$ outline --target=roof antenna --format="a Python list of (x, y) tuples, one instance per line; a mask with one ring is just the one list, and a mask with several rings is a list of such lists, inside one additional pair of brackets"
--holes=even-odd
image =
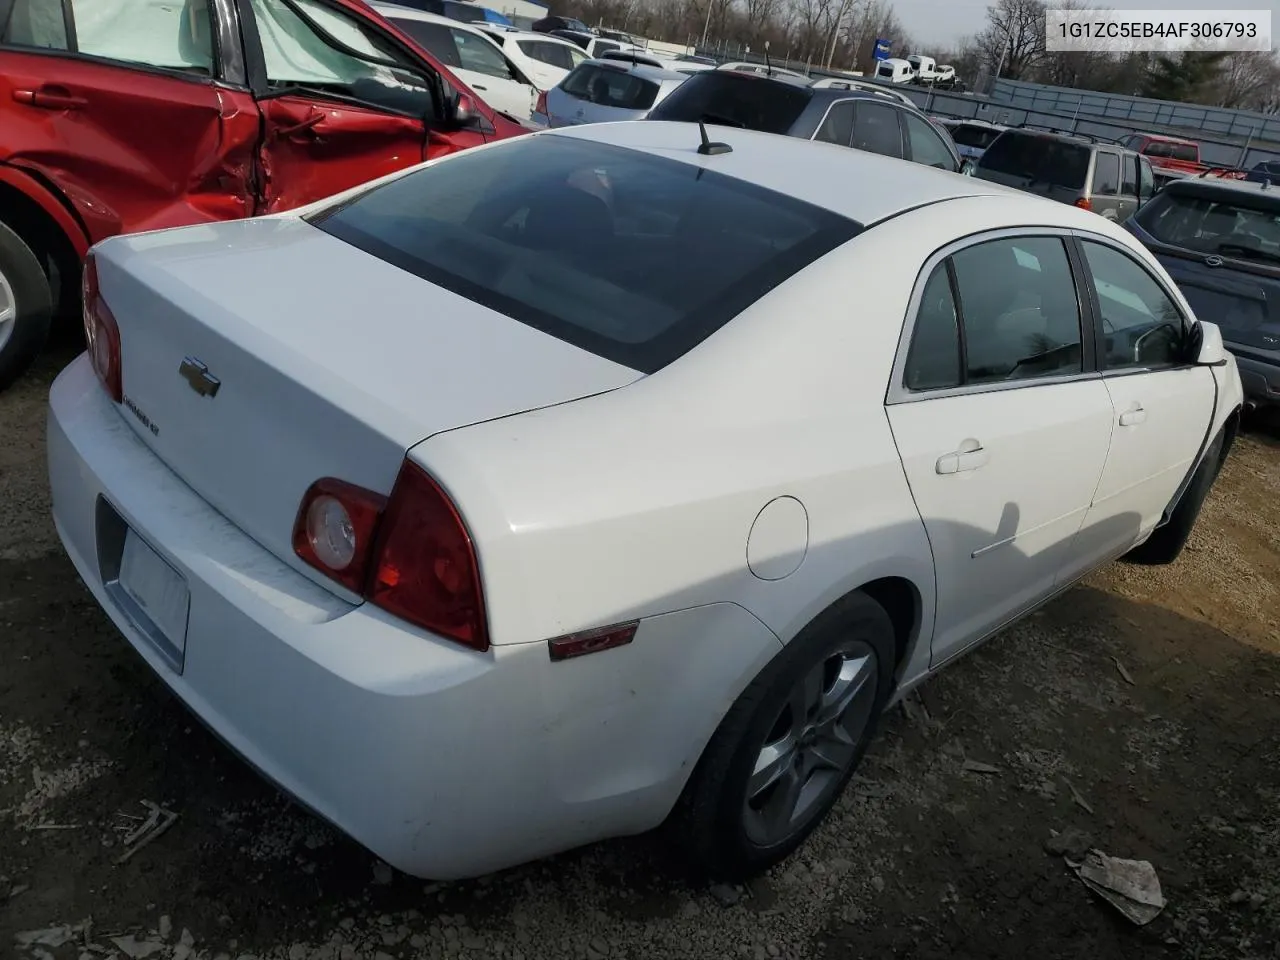
[(697, 152), (701, 155), (713, 156), (726, 154), (732, 152), (732, 147), (726, 143), (710, 141), (703, 121), (699, 120), (698, 122), (701, 138), (701, 142)]
[(766, 71), (768, 76), (772, 77), (772, 69), (771, 60), (769, 55), (770, 41), (766, 40), (764, 44), (764, 53), (766, 64)]

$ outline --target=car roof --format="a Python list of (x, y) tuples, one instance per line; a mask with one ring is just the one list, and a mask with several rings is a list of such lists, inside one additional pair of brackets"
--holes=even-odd
[(1097, 215), (981, 179), (954, 174), (927, 166), (841, 146), (733, 127), (707, 126), (708, 138), (730, 144), (729, 154), (699, 155), (700, 133), (698, 123), (645, 120), (580, 125), (537, 132), (530, 136), (562, 136), (584, 139), (687, 162), (822, 207), (866, 225), (924, 205), (950, 199), (985, 196), (1018, 197), (1028, 202), (1042, 222), (1088, 225)]
[(633, 63), (623, 59), (609, 58), (593, 58), (584, 62), (578, 66), (593, 65), (603, 67), (618, 73), (637, 76), (657, 82), (672, 81), (682, 82), (688, 79), (687, 75), (668, 70), (641, 62)]
[(1280, 187), (1267, 185), (1261, 182), (1219, 177), (1208, 177), (1192, 176), (1190, 177), (1171, 180), (1161, 191), (1173, 194), (1208, 197), (1235, 194), (1252, 194), (1274, 201), (1276, 207), (1280, 209)]
[[(564, 39), (553, 34), (529, 31), (501, 29), (502, 36), (517, 40), (537, 40), (565, 46), (581, 51), (580, 47), (570, 41)], [(486, 29), (476, 24), (476, 29)]]

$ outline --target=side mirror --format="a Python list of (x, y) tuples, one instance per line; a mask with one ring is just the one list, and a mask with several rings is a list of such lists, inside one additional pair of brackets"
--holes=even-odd
[(960, 173), (966, 176), (974, 176), (977, 164), (971, 159), (965, 159), (962, 163), (960, 170)]
[(1224, 366), (1227, 361), (1227, 353), (1218, 324), (1199, 320), (1192, 329), (1188, 344), (1188, 356), (1195, 365), (1204, 366)]
[(455, 124), (461, 127), (467, 125), (473, 121), (477, 115), (476, 105), (471, 98), (460, 93), (454, 101), (452, 111), (452, 118)]

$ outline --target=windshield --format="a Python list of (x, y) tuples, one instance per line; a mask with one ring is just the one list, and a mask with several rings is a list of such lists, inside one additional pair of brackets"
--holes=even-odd
[(969, 125), (951, 125), (946, 128), (957, 145), (981, 149), (985, 149), (994, 141), (1001, 131), (988, 128)]
[(674, 361), (790, 276), (861, 231), (861, 225), (824, 209), (685, 162), (566, 136), (542, 134), (446, 159), (369, 190), (309, 219), (317, 228), (443, 288), (612, 361), (649, 374)]
[(806, 88), (737, 71), (701, 71), (681, 84), (649, 114), (649, 119), (728, 125), (777, 134), (787, 134), (808, 105), (812, 93)]
[(659, 88), (656, 83), (623, 71), (584, 63), (576, 68), (560, 84), (561, 91), (577, 99), (606, 107), (634, 110), (646, 110), (654, 104)]
[(1224, 197), (1200, 196), (1166, 190), (1136, 216), (1139, 223), (1156, 241), (1201, 252), (1269, 263), (1280, 263), (1280, 203), (1247, 195)]
[(1087, 146), (1056, 139), (1007, 131), (994, 138), (978, 163), (981, 170), (1025, 179), (1031, 182), (1072, 189), (1083, 189), (1089, 162), (1090, 150)]
[(1151, 141), (1143, 152), (1149, 157), (1166, 158), (1191, 162), (1199, 162), (1199, 151), (1196, 145), (1164, 141)]

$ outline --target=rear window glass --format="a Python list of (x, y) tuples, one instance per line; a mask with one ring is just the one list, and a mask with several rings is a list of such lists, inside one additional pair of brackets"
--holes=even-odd
[(1139, 212), (1137, 219), (1144, 230), (1160, 242), (1202, 252), (1270, 263), (1280, 262), (1280, 204), (1262, 202), (1250, 203), (1250, 197), (1218, 198), (1192, 195), (1170, 190), (1164, 192)]
[(573, 70), (561, 84), (562, 91), (578, 99), (602, 106), (635, 110), (647, 110), (653, 105), (659, 89), (657, 84), (621, 70), (587, 64), (582, 64)]
[(1172, 143), (1163, 141), (1151, 141), (1143, 152), (1148, 156), (1160, 158), (1169, 158), (1183, 161), (1198, 162), (1199, 158), (1198, 148), (1191, 144)]
[(1038, 183), (1073, 189), (1084, 188), (1091, 152), (1087, 146), (1047, 137), (1004, 132), (991, 143), (979, 162), (981, 168), (997, 173), (1024, 178)]
[(702, 71), (682, 84), (659, 104), (649, 116), (655, 120), (714, 123), (779, 134), (787, 134), (808, 104), (812, 94), (806, 88), (734, 71)]
[(968, 125), (951, 125), (946, 128), (956, 144), (972, 148), (985, 149), (994, 141), (1001, 131), (988, 128)]
[(672, 362), (793, 274), (860, 232), (861, 225), (829, 211), (692, 164), (566, 136), (542, 134), (444, 160), (364, 192), (352, 200), (309, 218), (319, 229), (448, 290), (622, 365), (648, 374)]

